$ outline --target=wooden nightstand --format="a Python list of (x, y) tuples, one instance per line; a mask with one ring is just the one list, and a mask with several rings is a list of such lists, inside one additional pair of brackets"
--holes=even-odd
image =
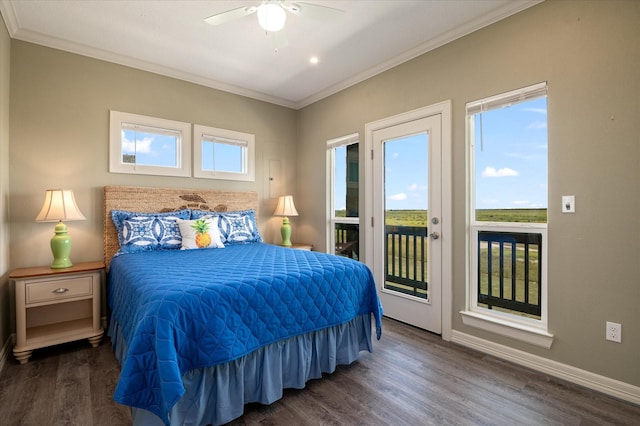
[(293, 244), (289, 247), (295, 249), (311, 251), (313, 249), (313, 245), (312, 244), (296, 243), (291, 243)]
[(62, 269), (52, 269), (48, 266), (16, 269), (9, 276), (15, 283), (16, 309), (16, 345), (13, 350), (14, 355), (21, 364), (27, 363), (34, 349), (87, 338), (93, 347), (97, 347), (104, 333), (100, 325), (100, 300), (102, 275), (105, 267), (104, 262), (77, 263), (71, 267)]

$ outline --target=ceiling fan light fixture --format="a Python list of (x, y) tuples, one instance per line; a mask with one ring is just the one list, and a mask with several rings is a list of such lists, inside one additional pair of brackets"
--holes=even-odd
[(276, 4), (265, 2), (258, 7), (257, 12), (258, 21), (260, 25), (265, 31), (276, 32), (284, 28), (286, 17), (286, 12), (282, 7)]

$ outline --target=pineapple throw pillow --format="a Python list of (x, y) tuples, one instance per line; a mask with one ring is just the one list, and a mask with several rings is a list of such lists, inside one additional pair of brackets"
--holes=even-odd
[(179, 219), (177, 221), (182, 237), (182, 249), (220, 248), (224, 248), (224, 244), (221, 242), (220, 233), (218, 227), (218, 217), (202, 218), (194, 220), (185, 220)]

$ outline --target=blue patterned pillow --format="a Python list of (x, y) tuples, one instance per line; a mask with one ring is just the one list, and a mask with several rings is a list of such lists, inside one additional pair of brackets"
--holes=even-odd
[(182, 218), (181, 217), (171, 216), (161, 217), (154, 221), (154, 227), (152, 231), (162, 249), (181, 249), (182, 239), (180, 229), (177, 220)]
[(177, 219), (188, 219), (192, 213), (189, 209), (179, 210), (180, 211), (161, 213), (144, 213), (116, 210), (111, 210), (111, 218), (118, 232), (118, 237), (120, 245), (119, 253), (127, 253), (151, 250), (168, 249), (181, 249), (182, 240), (179, 227), (177, 223)]
[(121, 248), (132, 246), (139, 250), (155, 249), (158, 244), (158, 241), (152, 233), (154, 218), (146, 217), (134, 217), (130, 219), (125, 219), (122, 223), (121, 233), (122, 237), (120, 241)]
[(192, 220), (207, 216), (212, 217), (218, 217), (218, 225), (220, 232), (222, 243), (226, 245), (260, 242), (263, 241), (258, 229), (255, 216), (255, 210), (247, 210), (228, 212), (214, 212), (199, 210), (193, 210), (191, 216)]

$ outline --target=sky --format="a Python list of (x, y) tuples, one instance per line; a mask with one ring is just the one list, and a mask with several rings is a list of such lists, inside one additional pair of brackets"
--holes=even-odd
[[(176, 167), (178, 155), (177, 137), (173, 135), (156, 134), (148, 132), (129, 130), (122, 130), (122, 154), (136, 155), (136, 164), (151, 165), (169, 167)], [(238, 145), (202, 141), (202, 169), (242, 173), (242, 148)]]
[[(476, 209), (547, 208), (547, 113), (546, 98), (539, 98), (507, 107), (483, 112), (481, 126), (479, 115), (476, 115), (476, 129), (474, 154), (475, 160)], [(385, 142), (385, 205), (387, 210), (413, 209), (428, 209), (427, 176), (428, 135), (420, 134)], [(344, 208), (344, 179), (344, 151), (336, 151), (336, 210)]]
[(150, 133), (132, 130), (122, 130), (122, 154), (136, 155), (136, 163), (145, 165), (167, 166), (165, 167), (177, 166), (177, 141), (175, 136), (154, 134)]
[(548, 172), (547, 113), (546, 98), (541, 98), (482, 113), (482, 127), (478, 113), (476, 117), (475, 155), (476, 209), (522, 208), (547, 208), (548, 200)]
[(428, 137), (426, 133), (415, 135), (385, 142), (384, 148), (385, 158), (385, 210), (391, 210), (407, 209), (414, 210), (424, 210), (428, 208)]

